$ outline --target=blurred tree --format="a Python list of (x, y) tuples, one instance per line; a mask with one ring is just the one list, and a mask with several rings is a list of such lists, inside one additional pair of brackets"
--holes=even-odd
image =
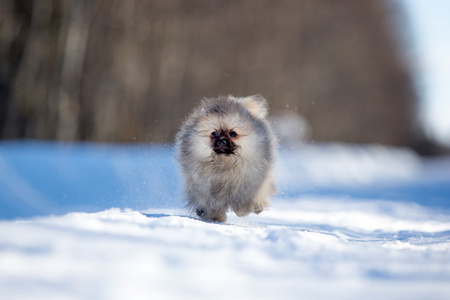
[(393, 24), (398, 12), (392, 1), (366, 0), (304, 0), (300, 1), (240, 0), (154, 0), (148, 1), (126, 0), (34, 0), (3, 0), (1, 5), (0, 52), (2, 67), (0, 74), (0, 138), (23, 138), (120, 142), (141, 141), (164, 142), (171, 141), (185, 115), (201, 98), (229, 94), (240, 96), (260, 93), (270, 100), (273, 115), (289, 111), (301, 114), (309, 123), (311, 139), (319, 141), (338, 141), (415, 147), (424, 138), (416, 117), (417, 100), (407, 62), (404, 58), (398, 29)]

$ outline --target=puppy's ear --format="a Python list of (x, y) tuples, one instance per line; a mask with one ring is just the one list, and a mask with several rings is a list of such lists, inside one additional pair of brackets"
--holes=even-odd
[(266, 99), (262, 97), (262, 96), (258, 94), (259, 95), (247, 96), (249, 97), (240, 98), (239, 97), (238, 102), (244, 106), (254, 117), (262, 119), (266, 117), (268, 113), (268, 107)]

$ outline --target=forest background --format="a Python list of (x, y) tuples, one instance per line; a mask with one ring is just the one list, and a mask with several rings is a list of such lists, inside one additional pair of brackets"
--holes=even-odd
[(246, 0), (183, 1), (179, 0), (123, 1), (9, 0), (0, 3), (0, 139), (36, 139), (74, 141), (167, 143), (172, 141), (184, 117), (202, 98), (230, 94), (237, 96), (260, 94), (269, 100), (273, 120), (282, 140), (316, 142), (370, 143), (411, 148), (422, 154), (436, 154), (443, 150), (427, 136), (419, 119), (419, 98), (411, 66), (410, 47), (405, 16), (400, 6), (394, 1), (365, 0), (361, 1), (343, 0), (339, 1), (311, 0), (294, 1)]

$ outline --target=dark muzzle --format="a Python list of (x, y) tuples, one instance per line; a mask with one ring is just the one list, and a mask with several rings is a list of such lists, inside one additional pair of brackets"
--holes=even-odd
[(232, 141), (227, 138), (223, 136), (221, 136), (214, 140), (213, 145), (213, 151), (217, 154), (232, 154), (236, 148), (236, 147)]

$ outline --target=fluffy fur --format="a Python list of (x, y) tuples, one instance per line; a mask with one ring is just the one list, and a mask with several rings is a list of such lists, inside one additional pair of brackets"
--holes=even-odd
[(275, 186), (273, 172), (277, 141), (266, 118), (268, 111), (266, 99), (259, 95), (241, 98), (237, 98), (230, 96), (211, 99), (204, 99), (201, 103), (184, 122), (176, 137), (176, 145), (177, 157), (180, 164), (185, 184), (186, 198), (189, 207), (202, 219), (222, 222), (226, 221), (226, 213), (230, 208), (240, 217), (253, 213), (260, 214), (269, 204), (269, 197), (275, 193)]

